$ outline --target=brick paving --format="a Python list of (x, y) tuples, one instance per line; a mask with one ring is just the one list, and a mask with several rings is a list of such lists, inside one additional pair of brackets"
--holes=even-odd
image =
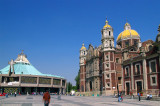
[[(117, 98), (112, 98), (111, 96), (107, 97), (89, 97), (71, 96), (62, 96), (60, 101), (59, 99), (58, 101), (58, 96), (54, 95), (55, 96), (51, 96), (51, 102), (49, 106), (118, 106), (116, 105), (121, 106), (160, 106), (160, 101), (155, 101), (141, 100), (140, 102), (136, 99), (124, 99), (124, 101), (122, 102), (116, 102), (118, 101)], [(43, 106), (42, 96), (38, 95), (36, 96), (21, 96), (5, 98), (6, 97), (0, 97), (0, 106)]]

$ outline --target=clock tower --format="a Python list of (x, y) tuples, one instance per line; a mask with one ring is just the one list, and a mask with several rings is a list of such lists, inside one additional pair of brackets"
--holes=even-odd
[(101, 38), (102, 43), (102, 47), (103, 51), (114, 50), (114, 42), (113, 29), (108, 23), (107, 18), (106, 19), (105, 25), (101, 31), (102, 35), (102, 40)]

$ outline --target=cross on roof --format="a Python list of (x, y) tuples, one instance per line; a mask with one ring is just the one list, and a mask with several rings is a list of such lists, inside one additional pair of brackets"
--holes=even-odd
[(21, 54), (25, 54), (23, 53), (24, 51), (23, 49), (21, 53)]
[(14, 63), (13, 59), (8, 63), (12, 66), (13, 66), (15, 62)]

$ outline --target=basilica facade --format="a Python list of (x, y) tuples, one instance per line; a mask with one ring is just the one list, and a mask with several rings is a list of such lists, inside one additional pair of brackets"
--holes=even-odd
[[(116, 46), (114, 46), (114, 39), (113, 29), (106, 19), (105, 25), (104, 26), (101, 31), (102, 35), (101, 40), (101, 45), (97, 47), (94, 47), (90, 44), (87, 50), (83, 43), (80, 52), (80, 92), (85, 95), (112, 95), (118, 92), (122, 92), (126, 95), (132, 94), (136, 94), (139, 92), (143, 93), (144, 95), (150, 93), (154, 95), (158, 95), (160, 90), (160, 73), (159, 69), (160, 65), (160, 50), (160, 38), (159, 40), (160, 33), (158, 33), (156, 40), (157, 41), (148, 40), (144, 42), (141, 42), (141, 39), (139, 33), (131, 28), (131, 26), (128, 22), (124, 25), (124, 29), (118, 36), (116, 40)], [(157, 30), (160, 31), (160, 28)]]
[(66, 90), (66, 79), (63, 77), (55, 75), (49, 74), (44, 74), (37, 70), (28, 60), (26, 55), (22, 51), (15, 60), (12, 59), (7, 66), (0, 70), (0, 93), (13, 93), (17, 92), (19, 94), (31, 94), (35, 93), (35, 92), (39, 94), (46, 91), (47, 90), (49, 90), (50, 93), (57, 93), (65, 94)]

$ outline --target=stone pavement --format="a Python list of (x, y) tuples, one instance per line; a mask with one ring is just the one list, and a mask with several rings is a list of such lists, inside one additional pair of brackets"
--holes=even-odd
[[(111, 96), (105, 97), (89, 97), (71, 96), (64, 96), (60, 97), (63, 99), (59, 100), (58, 100), (56, 95), (52, 96), (51, 97), (51, 101), (50, 106), (118, 106), (116, 105), (121, 106), (160, 106), (160, 101), (153, 101), (141, 100), (140, 102), (136, 99), (124, 99), (124, 101), (122, 102), (117, 102), (117, 98), (112, 98)], [(6, 97), (0, 97), (0, 106), (43, 106), (42, 96), (38, 95), (36, 96), (21, 96), (5, 98)]]

